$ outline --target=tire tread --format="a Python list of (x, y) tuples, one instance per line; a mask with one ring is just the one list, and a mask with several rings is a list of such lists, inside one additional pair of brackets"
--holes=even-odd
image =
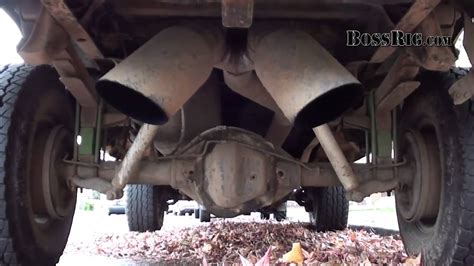
[(162, 221), (158, 215), (163, 215), (159, 212), (164, 211), (159, 200), (156, 189), (150, 185), (128, 185), (127, 204), (127, 217), (129, 228), (132, 231), (144, 232), (147, 231), (153, 231), (161, 229)]
[(6, 200), (4, 195), (5, 191), (5, 171), (4, 164), (6, 157), (6, 147), (8, 139), (8, 131), (10, 124), (11, 115), (14, 108), (15, 101), (22, 87), (23, 82), (25, 81), (29, 73), (32, 71), (33, 67), (25, 65), (6, 65), (0, 68), (0, 164), (0, 189), (1, 193), (0, 202), (0, 249), (1, 253), (0, 262), (1, 265), (9, 265), (17, 263), (17, 255), (14, 248), (12, 236), (9, 225), (8, 216), (8, 209)]
[(344, 187), (337, 186), (339, 187), (334, 187), (318, 188), (311, 193), (312, 200), (315, 207), (313, 207), (313, 213), (309, 214), (315, 216), (313, 226), (318, 231), (327, 231), (342, 230), (346, 228), (348, 220), (349, 203), (345, 195)]
[[(453, 247), (452, 262), (458, 261), (465, 265), (472, 264), (474, 253), (474, 114), (472, 107), (474, 103), (472, 99), (460, 107), (461, 111), (458, 110), (458, 122), (460, 130), (460, 138), (463, 163), (463, 177), (461, 199), (459, 218), (459, 226), (455, 232), (455, 247)], [(454, 68), (444, 75), (443, 84), (446, 90), (456, 81), (464, 76), (468, 73), (468, 69)]]

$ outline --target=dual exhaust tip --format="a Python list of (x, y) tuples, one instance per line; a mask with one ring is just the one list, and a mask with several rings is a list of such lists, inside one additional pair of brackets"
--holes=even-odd
[[(115, 108), (134, 119), (145, 123), (159, 125), (165, 124), (205, 82), (222, 56), (223, 39), (217, 33), (201, 32), (184, 26), (175, 26), (163, 30), (111, 70), (95, 84), (99, 95)], [(363, 92), (360, 82), (351, 74), (308, 33), (298, 30), (280, 29), (263, 35), (249, 36), (250, 42), (249, 47), (257, 76), (290, 123), (305, 127), (315, 127), (335, 119), (352, 107)]]
[(166, 123), (184, 104), (208, 78), (212, 70), (214, 62), (216, 39), (210, 34), (200, 33), (190, 28), (177, 26), (165, 29), (151, 39), (111, 70), (97, 82), (96, 88), (100, 96), (115, 108), (134, 119), (148, 124), (161, 125)]

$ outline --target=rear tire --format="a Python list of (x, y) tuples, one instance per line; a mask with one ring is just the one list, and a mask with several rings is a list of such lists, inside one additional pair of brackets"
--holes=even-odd
[(148, 185), (128, 185), (127, 196), (127, 211), (126, 211), (129, 228), (130, 231), (144, 232), (160, 230), (163, 224), (164, 218), (164, 213), (166, 210), (166, 201), (162, 200), (164, 192), (163, 190), (156, 186)]
[(53, 68), (49, 66), (32, 67), (23, 65), (0, 67), (0, 218), (0, 265), (55, 265), (62, 254), (68, 238), (74, 213), (76, 200), (76, 190), (69, 188), (66, 176), (61, 176), (57, 170), (66, 156), (72, 158), (74, 136), (74, 104)]
[(205, 209), (204, 208), (200, 208), (199, 211), (200, 212), (199, 215), (200, 222), (210, 222), (211, 218), (210, 212), (209, 212)]
[(276, 221), (280, 222), (285, 220), (287, 218), (286, 213), (287, 212), (276, 212), (275, 211), (274, 216), (276, 220)]
[(274, 213), (274, 218), (279, 222), (286, 220), (287, 216), (287, 209), (286, 202), (284, 203), (282, 203)]
[[(395, 194), (397, 206), (397, 214), (400, 231), (407, 253), (414, 255), (422, 253), (423, 261), (438, 265), (474, 265), (474, 124), (473, 102), (468, 102), (460, 106), (454, 107), (451, 98), (448, 94), (448, 90), (456, 79), (456, 73), (425, 72), (420, 75), (421, 87), (405, 101), (401, 115), (400, 132), (400, 155), (404, 156), (415, 171), (409, 179), (401, 179)], [(433, 189), (433, 184), (438, 184)], [(413, 139), (419, 140), (414, 143)]]
[(311, 226), (318, 231), (327, 231), (344, 230), (347, 226), (349, 206), (349, 203), (345, 196), (345, 192), (343, 187), (327, 187), (323, 188), (310, 188), (306, 190), (311, 201), (311, 212), (309, 212)]

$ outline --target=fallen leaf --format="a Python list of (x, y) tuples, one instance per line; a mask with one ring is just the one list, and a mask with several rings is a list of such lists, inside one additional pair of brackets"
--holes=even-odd
[(404, 263), (402, 264), (405, 266), (416, 266), (421, 265), (421, 254), (420, 254), (415, 258), (410, 258), (406, 259)]
[(202, 248), (202, 251), (206, 253), (210, 253), (212, 249), (212, 245), (208, 243), (205, 243)]
[(243, 266), (253, 266), (253, 263), (252, 263), (247, 259), (241, 255), (239, 253), (239, 257)]
[(282, 260), (283, 262), (288, 263), (293, 263), (302, 264), (304, 260), (304, 257), (302, 251), (301, 244), (299, 243), (293, 243), (292, 245), (292, 249), (287, 253), (283, 255)]
[(65, 253), (83, 255), (81, 256), (98, 255), (140, 261), (155, 262), (159, 264), (172, 264), (177, 263), (191, 264), (202, 263), (204, 255), (207, 264), (231, 264), (242, 263), (240, 255), (253, 264), (262, 259), (261, 255), (262, 247), (272, 246), (271, 255), (262, 258), (269, 258), (270, 264), (277, 264), (280, 258), (286, 253), (293, 243), (300, 243), (305, 264), (351, 265), (363, 263), (397, 265), (420, 265), (421, 259), (411, 258), (405, 253), (402, 241), (398, 235), (392, 236), (382, 236), (363, 230), (346, 230), (334, 232), (318, 232), (311, 230), (307, 223), (279, 223), (271, 221), (261, 221), (243, 217), (230, 220), (216, 218), (211, 223), (177, 229), (172, 227), (164, 228), (160, 231), (140, 233), (135, 232), (117, 233), (95, 233), (93, 237), (85, 241), (69, 241)]
[(270, 260), (272, 249), (272, 247), (269, 247), (265, 254), (255, 265), (256, 266), (265, 266), (270, 265)]

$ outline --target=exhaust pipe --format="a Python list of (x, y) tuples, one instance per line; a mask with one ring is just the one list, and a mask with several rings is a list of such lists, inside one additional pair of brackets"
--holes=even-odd
[(252, 57), (257, 75), (265, 87), (288, 119), (295, 125), (312, 128), (328, 122), (337, 118), (344, 112), (352, 107), (357, 100), (362, 98), (362, 87), (359, 81), (349, 72), (309, 34), (301, 30), (279, 29), (263, 35), (256, 32), (251, 33), (249, 45), (249, 50), (253, 53)]
[(204, 83), (208, 79), (220, 50), (220, 36), (206, 32), (199, 32), (191, 28), (180, 26), (173, 26), (160, 32), (111, 70), (97, 82), (96, 87), (99, 95), (115, 108), (136, 120), (149, 124), (160, 125), (165, 124)]
[(353, 190), (358, 187), (358, 180), (351, 166), (344, 155), (331, 130), (327, 124), (324, 124), (314, 128), (313, 130), (321, 145), (326, 154), (328, 159), (333, 167), (335, 172), (347, 193)]

